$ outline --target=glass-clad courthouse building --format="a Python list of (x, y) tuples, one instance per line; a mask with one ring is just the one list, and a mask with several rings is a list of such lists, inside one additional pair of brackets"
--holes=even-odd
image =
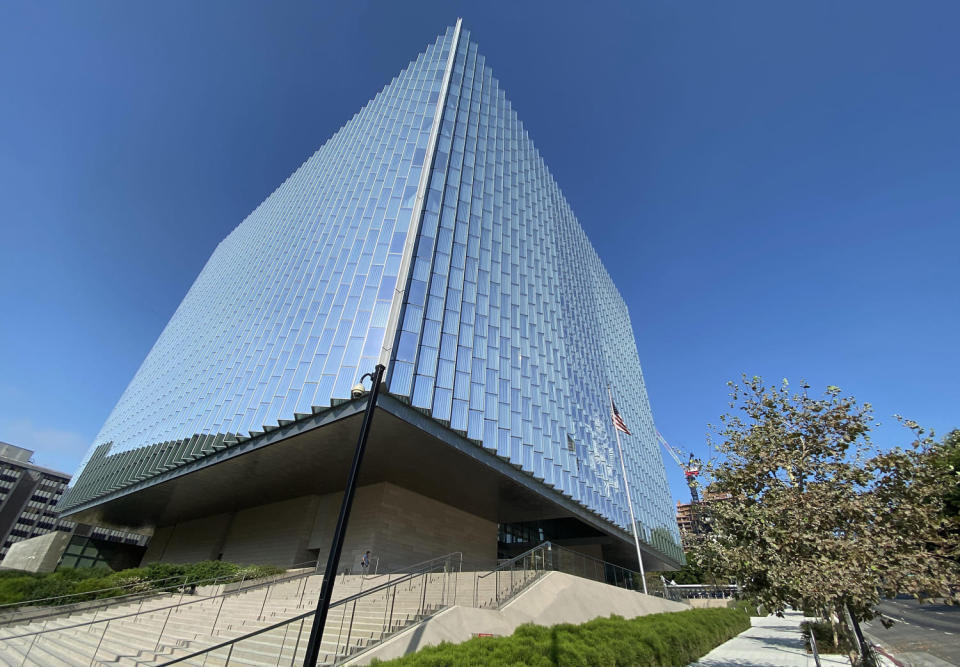
[(346, 551), (371, 548), (391, 565), (461, 549), (483, 564), (542, 538), (629, 564), (633, 540), (608, 399), (608, 387), (633, 434), (622, 437), (630, 488), (648, 568), (681, 563), (678, 532), (626, 305), (470, 34), (457, 23), (416, 59), (284, 182), (218, 246), (98, 434), (59, 509), (78, 518), (153, 531), (148, 560), (218, 558), (291, 564), (324, 553), (365, 399), (351, 400), (350, 388), (379, 362), (387, 368)]

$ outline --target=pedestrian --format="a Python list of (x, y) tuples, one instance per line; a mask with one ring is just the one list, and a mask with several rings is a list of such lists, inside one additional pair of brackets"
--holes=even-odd
[(360, 562), (361, 566), (362, 574), (366, 575), (369, 571), (371, 550), (367, 550), (361, 557)]

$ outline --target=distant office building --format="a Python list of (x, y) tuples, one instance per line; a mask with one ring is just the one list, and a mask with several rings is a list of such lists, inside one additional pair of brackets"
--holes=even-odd
[(148, 537), (107, 528), (86, 526), (59, 519), (55, 509), (71, 477), (67, 474), (38, 466), (29, 461), (35, 452), (0, 441), (0, 541), (0, 563), (15, 544), (55, 532), (63, 533), (65, 537), (53, 561), (54, 567), (60, 559), (60, 553), (65, 547), (74, 557), (64, 559), (63, 565), (70, 567), (88, 567), (101, 564), (110, 565), (120, 561), (128, 563), (130, 553), (136, 553), (135, 547), (145, 547)]
[(485, 564), (545, 538), (636, 567), (625, 486), (619, 467), (607, 388), (632, 434), (623, 436), (629, 486), (648, 568), (666, 569), (683, 561), (667, 485), (627, 307), (483, 56), (459, 24), (446, 32), (349, 121), (220, 243), (103, 426), (59, 509), (80, 522), (154, 530), (146, 560), (184, 561), (208, 558), (289, 565), (325, 556), (366, 399), (351, 399), (351, 388), (379, 362), (387, 367), (344, 554), (348, 561), (369, 548), (386, 568), (451, 551), (463, 551), (467, 564)]
[(708, 504), (728, 499), (732, 496), (728, 493), (716, 493), (706, 492), (698, 503), (687, 503), (677, 502), (676, 509), (676, 521), (681, 535), (696, 534), (702, 532), (704, 527), (702, 522), (703, 510)]
[[(4, 557), (12, 544), (60, 529), (55, 508), (70, 479), (70, 475), (41, 467), (30, 462), (33, 451), (0, 442), (0, 541), (0, 561)], [(66, 532), (72, 530), (74, 524), (70, 524)]]
[(676, 519), (679, 531), (683, 535), (694, 532), (694, 528), (697, 522), (695, 510), (697, 509), (694, 503), (687, 503), (677, 502)]

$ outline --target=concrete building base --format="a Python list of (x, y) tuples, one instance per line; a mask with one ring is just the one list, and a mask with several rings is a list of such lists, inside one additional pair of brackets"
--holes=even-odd
[(35, 573), (48, 573), (54, 571), (70, 541), (71, 537), (70, 533), (59, 531), (53, 531), (43, 535), (17, 542), (11, 545), (0, 566), (5, 569), (12, 569)]
[(460, 643), (480, 634), (503, 636), (511, 635), (518, 626), (527, 623), (548, 626), (560, 623), (583, 623), (598, 617), (604, 617), (614, 614), (629, 618), (656, 613), (689, 610), (688, 605), (642, 594), (559, 572), (550, 572), (499, 610), (480, 609), (454, 605), (421, 624), (403, 632), (346, 663), (350, 665), (366, 665), (375, 659), (390, 660), (442, 642)]
[[(351, 541), (343, 555), (344, 564), (354, 570), (364, 549), (370, 549), (382, 571), (455, 550), (465, 551), (465, 567), (488, 568), (496, 547), (495, 526), (530, 528), (530, 538), (540, 529), (544, 535), (528, 541), (504, 540), (501, 557), (513, 556), (545, 539), (565, 547), (589, 550), (590, 555), (632, 569), (637, 567), (633, 536), (558, 489), (394, 397), (381, 393), (359, 477), (360, 488), (351, 522)], [(155, 534), (147, 560), (188, 561), (220, 558), (288, 566), (326, 557), (327, 550), (314, 521), (322, 514), (322, 531), (334, 523), (367, 400), (361, 398), (325, 408), (193, 460), (163, 470), (70, 508), (65, 516), (82, 523)], [(647, 541), (640, 544), (647, 571), (676, 569), (681, 563), (663, 539), (669, 528), (647, 526)], [(379, 532), (369, 532), (372, 524), (380, 525)], [(377, 541), (385, 534), (388, 547)]]
[[(142, 562), (183, 563), (217, 559), (242, 564), (259, 564), (290, 568), (326, 561), (343, 493), (310, 495), (158, 527)], [(340, 563), (340, 571), (360, 572), (360, 557), (368, 549), (371, 553), (371, 568), (381, 572), (404, 567), (442, 554), (461, 551), (464, 569), (490, 569), (496, 565), (497, 524), (446, 504), (384, 481), (357, 489)]]

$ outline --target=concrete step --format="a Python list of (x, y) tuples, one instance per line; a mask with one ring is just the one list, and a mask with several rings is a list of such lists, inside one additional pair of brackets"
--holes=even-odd
[[(80, 628), (41, 635), (43, 645), (49, 647), (51, 653), (63, 655), (67, 651), (89, 660), (99, 643), (98, 662), (106, 660), (121, 660), (128, 657), (141, 661), (152, 653), (160, 628), (144, 628), (142, 623), (128, 623), (114, 622), (102, 639), (93, 626), (87, 632)], [(161, 649), (166, 647), (173, 651), (182, 644), (188, 647), (187, 653), (224, 641), (225, 637), (204, 635), (196, 632), (196, 628), (187, 625), (185, 630), (169, 623), (160, 645)], [(379, 639), (384, 633), (382, 614), (378, 613), (371, 617), (358, 613), (354, 618), (351, 643), (363, 643), (373, 639)], [(341, 634), (342, 619), (334, 615), (329, 618), (329, 630), (324, 635), (324, 641), (335, 646)], [(264, 626), (268, 623), (255, 624), (245, 619), (242, 625), (233, 632), (225, 632), (220, 634), (238, 636)], [(392, 631), (406, 624), (412, 617), (395, 615), (395, 623), (387, 631)], [(282, 633), (279, 629), (274, 632), (277, 643), (281, 642)], [(304, 633), (309, 633), (310, 623), (304, 623)], [(276, 656), (276, 645), (272, 648)], [(144, 650), (143, 645), (150, 645)]]
[[(21, 657), (21, 664), (25, 667), (78, 667), (89, 662), (84, 663), (64, 649), (60, 644), (39, 638), (32, 642), (28, 639), (24, 640), (12, 640), (10, 649)], [(9, 655), (5, 649), (4, 654)]]
[[(315, 603), (323, 577), (312, 575), (308, 581), (284, 582), (271, 589), (234, 592), (222, 597), (197, 599), (177, 594), (80, 613), (4, 628), (2, 637), (45, 629), (55, 630), (38, 636), (27, 664), (88, 664), (100, 644), (96, 662), (107, 660), (119, 664), (149, 664), (166, 661), (173, 655), (184, 655), (276, 623), (309, 610)], [(323, 650), (334, 651), (349, 629), (351, 647), (357, 647), (376, 641), (420, 619), (421, 604), (426, 603), (429, 612), (457, 598), (489, 593), (495, 596), (496, 587), (485, 582), (478, 583), (473, 575), (461, 574), (451, 581), (440, 575), (427, 576), (425, 596), (421, 579), (331, 609), (323, 639)], [(255, 664), (259, 653), (272, 653), (271, 665), (282, 652), (294, 650), (289, 642), (290, 630), (296, 624), (298, 634), (309, 636), (310, 622), (304, 622), (302, 632), (298, 623), (241, 642), (250, 650), (250, 664)], [(31, 637), (0, 643), (0, 664), (19, 665)], [(348, 577), (346, 581), (339, 579), (335, 588), (335, 601), (354, 595), (375, 582)], [(57, 630), (82, 624), (95, 618), (101, 622), (85, 627)], [(117, 616), (127, 617), (110, 621), (109, 630), (105, 635), (102, 630), (108, 620)], [(178, 608), (171, 606), (182, 599), (185, 604)], [(154, 651), (159, 637), (159, 658)], [(388, 610), (392, 604), (392, 622)]]

